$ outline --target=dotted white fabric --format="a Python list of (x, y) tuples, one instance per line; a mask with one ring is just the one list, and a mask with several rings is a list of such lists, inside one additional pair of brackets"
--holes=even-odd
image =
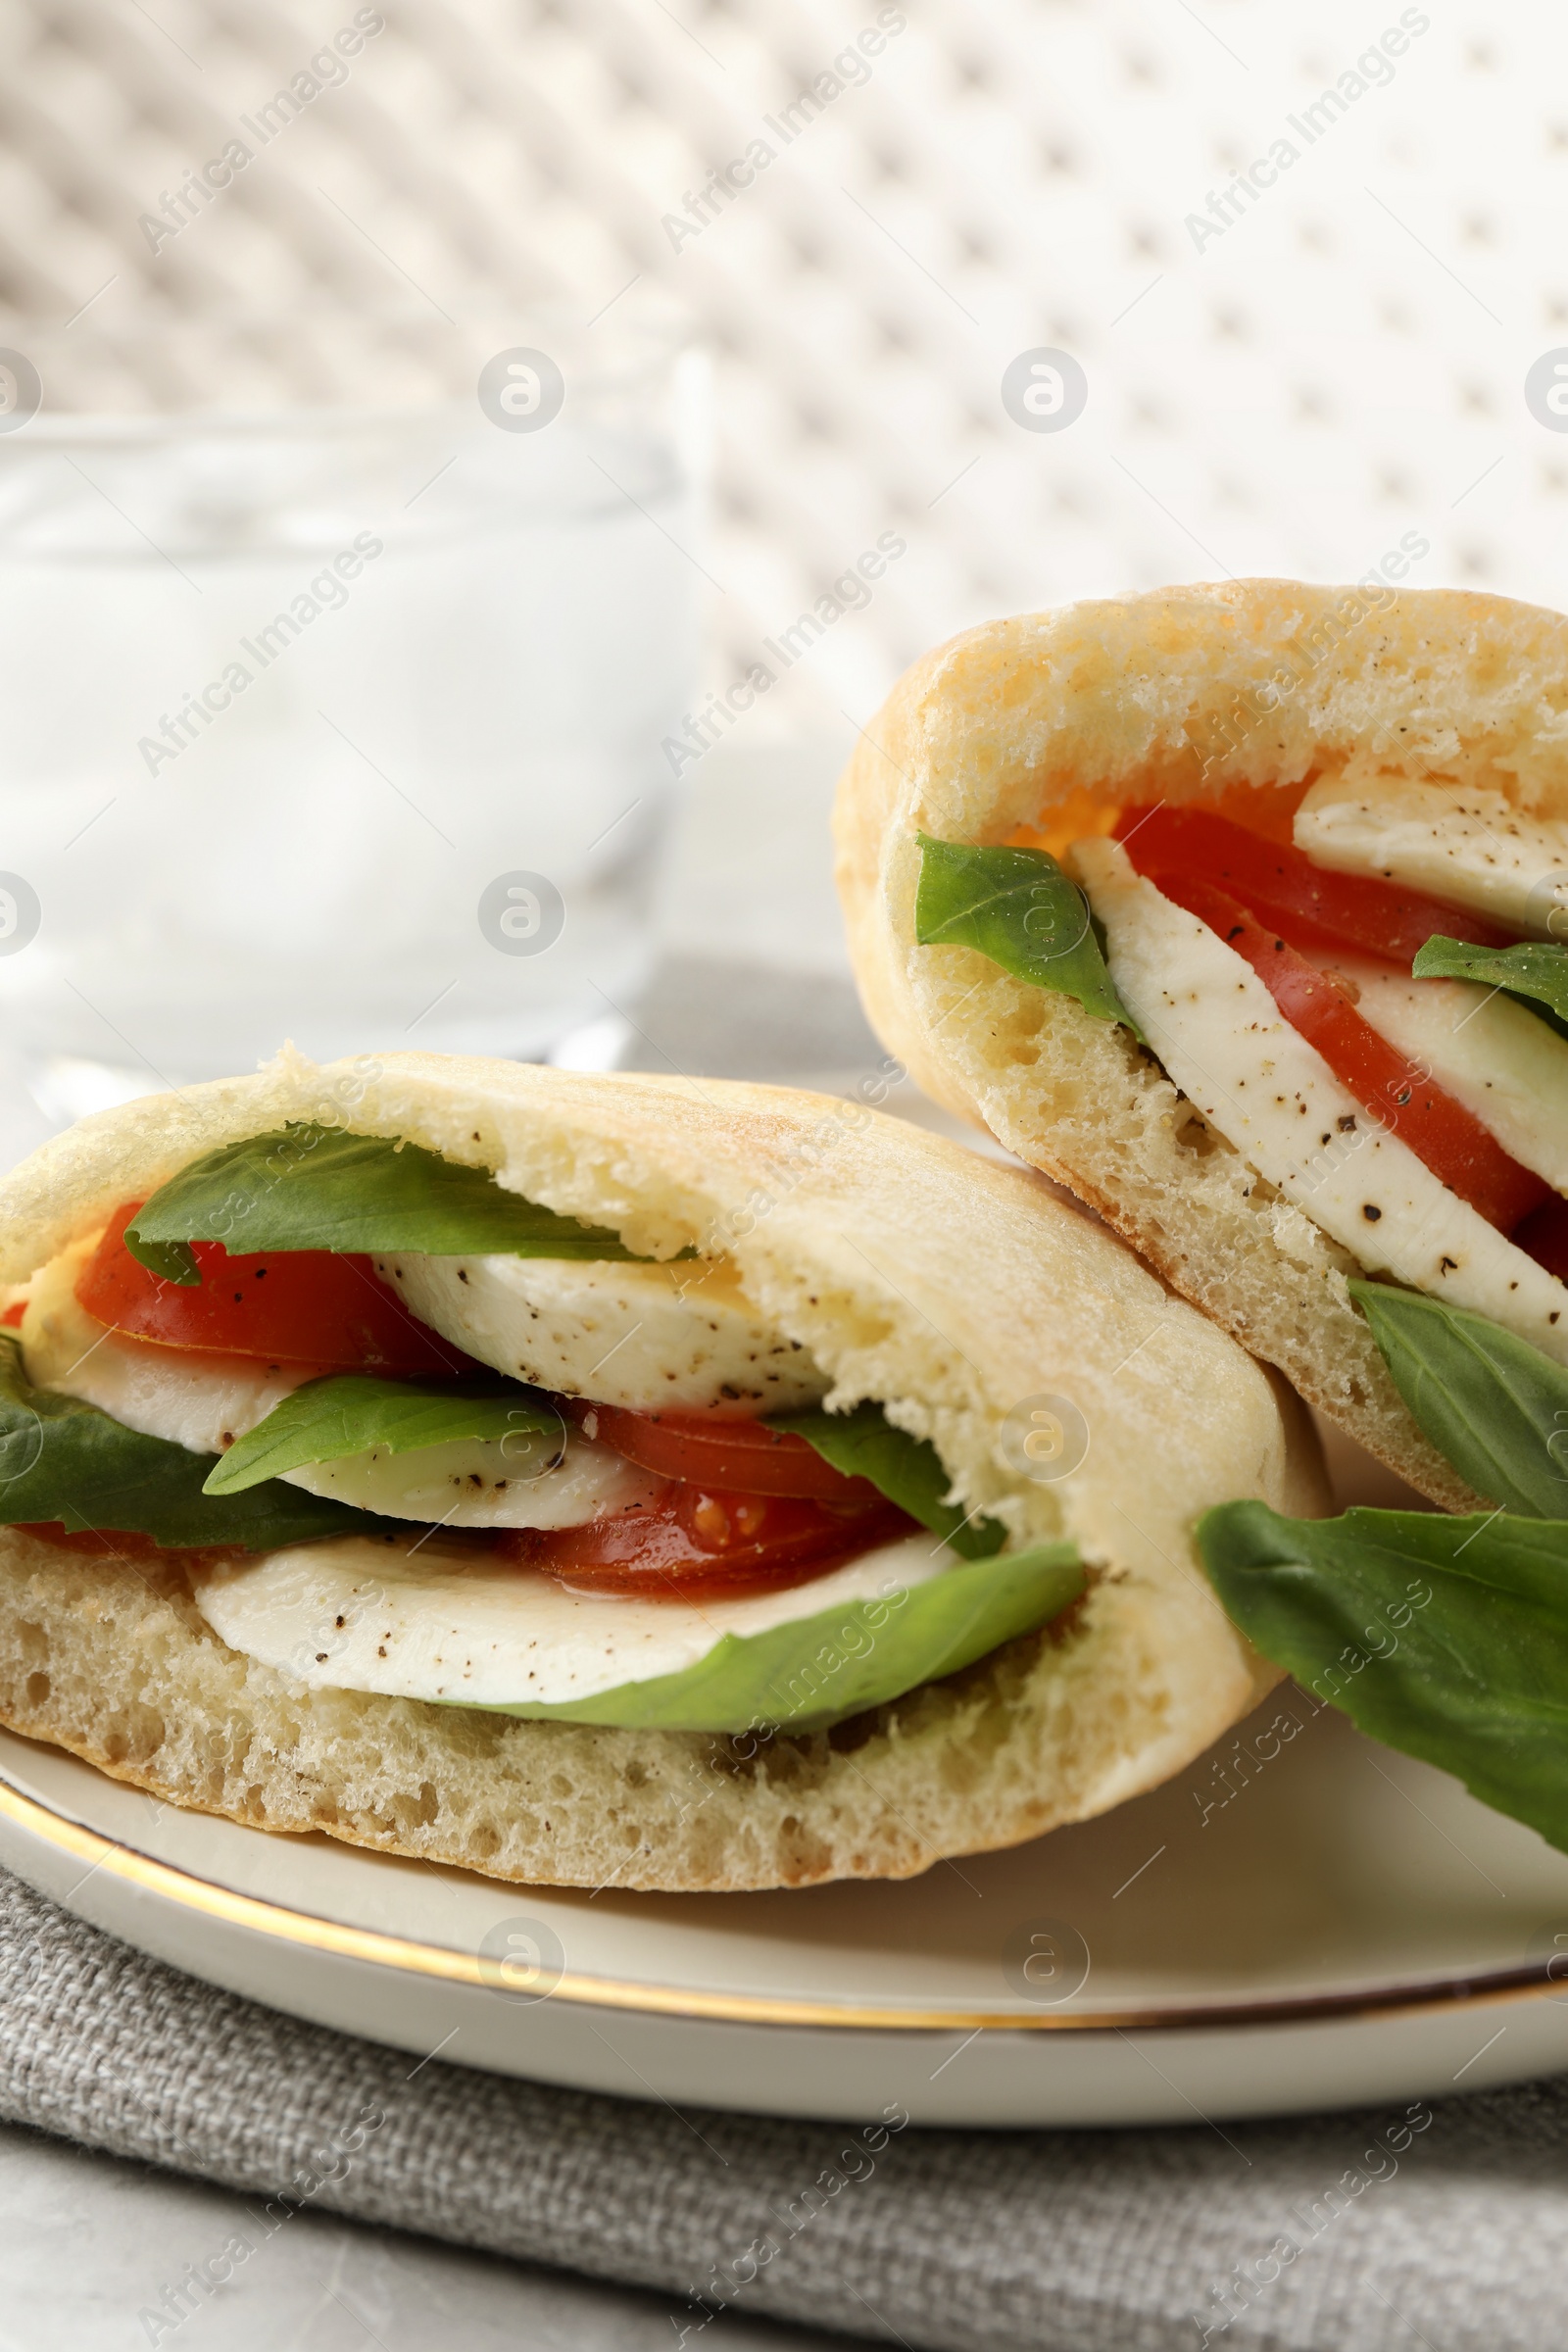
[[(1349, 577), (1417, 545), (1406, 577), (1558, 600), (1568, 443), (1524, 405), (1527, 368), (1568, 338), (1568, 282), (1558, 231), (1568, 161), (1568, 23), (1541, 6), (1281, 10), (1269, 0), (922, 0), (913, 8), (859, 0), (416, 0), (337, 66), (332, 36), (379, 14), (345, 0), (15, 1), (0, 20), (0, 299), (56, 323), (91, 302), (90, 325), (229, 312), (263, 319), (269, 363), (308, 390), (337, 371), (362, 393), (385, 362), (313, 358), (307, 320), (395, 304), (462, 380), (542, 302), (574, 323), (661, 289), (686, 307), (716, 353), (719, 429), (710, 572), (714, 684), (735, 678), (806, 610), (825, 615), (821, 632), (746, 723), (751, 733), (863, 718), (900, 666), (942, 634), (998, 611), (1231, 571)], [(1017, 354), (1062, 348), (1085, 369), (1088, 405), (1066, 430), (1027, 430), (1003, 408), (1001, 378)], [(266, 126), (269, 104), (279, 122), (223, 190), (152, 247), (141, 219), (235, 137)], [(159, 398), (193, 388), (172, 338), (138, 364)], [(905, 543), (866, 602), (846, 575), (884, 532)], [(196, 366), (196, 390), (221, 397), (230, 370)]]

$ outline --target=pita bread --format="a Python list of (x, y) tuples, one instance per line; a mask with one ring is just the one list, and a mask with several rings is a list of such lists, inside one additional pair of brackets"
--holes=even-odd
[(1358, 1441), (1434, 1500), (1460, 1510), (1477, 1500), (1415, 1427), (1345, 1285), (1356, 1262), (1252, 1171), (1122, 1029), (1091, 1017), (1069, 997), (1024, 985), (970, 950), (915, 946), (918, 833), (978, 844), (1006, 842), (1021, 827), (1054, 851), (1100, 829), (1129, 801), (1183, 804), (1240, 786), (1267, 793), (1351, 769), (1358, 794), (1375, 800), (1381, 779), (1434, 779), (1497, 792), (1532, 816), (1568, 817), (1561, 711), (1568, 703), (1568, 620), (1553, 612), (1483, 595), (1251, 580), (1091, 602), (977, 627), (932, 653), (906, 674), (866, 731), (842, 779), (837, 807), (838, 874), (858, 979), (873, 1026), (928, 1092), (1074, 1191), (1183, 1292)]
[[(853, 1103), (758, 1086), (566, 1073), (498, 1061), (400, 1054), (320, 1068), (288, 1052), (259, 1076), (146, 1100), (88, 1120), (49, 1144), (0, 1188), (0, 1279), (19, 1280), (106, 1214), (220, 1145), (304, 1118), (408, 1139), (472, 1165), (554, 1209), (614, 1228), (640, 1252), (728, 1250), (751, 1298), (835, 1378), (837, 1399), (882, 1398), (902, 1425), (934, 1441), (964, 1501), (1000, 1515), (1017, 1541), (1071, 1534), (1094, 1568), (1094, 1587), (1059, 1625), (833, 1731), (763, 1741), (531, 1721), (345, 1691), (312, 1693), (223, 1644), (196, 1612), (176, 1552), (152, 1567), (97, 1560), (0, 1529), (0, 1718), (166, 1798), (274, 1830), (309, 1832), (526, 1882), (733, 1890), (920, 1871), (938, 1858), (1006, 1844), (1098, 1812), (1161, 1781), (1202, 1750), (1278, 1679), (1231, 1628), (1200, 1572), (1188, 1530), (1204, 1506), (1255, 1494), (1289, 1511), (1323, 1507), (1316, 1445), (1283, 1387), (1037, 1179)], [(1071, 1396), (1091, 1432), (1082, 1467), (1053, 1485), (1011, 1471), (998, 1444), (1012, 1407), (1046, 1393)]]

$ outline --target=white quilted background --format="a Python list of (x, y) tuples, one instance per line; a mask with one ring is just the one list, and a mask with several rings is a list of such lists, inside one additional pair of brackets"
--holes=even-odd
[[(662, 288), (687, 309), (717, 359), (717, 451), (710, 540), (710, 676), (723, 684), (885, 531), (908, 543), (866, 608), (838, 621), (746, 723), (757, 735), (862, 720), (901, 666), (933, 640), (985, 614), (1120, 587), (1256, 570), (1353, 577), (1410, 532), (1431, 544), (1409, 576), (1562, 602), (1568, 447), (1525, 410), (1525, 368), (1568, 335), (1568, 26), (1556, 8), (1432, 2), (1388, 83), (1362, 95), (1246, 216), (1197, 252), (1183, 222), (1401, 16), (1393, 0), (1285, 8), (1268, 0), (912, 0), (862, 86), (848, 88), (699, 234), (674, 249), (662, 220), (877, 18), (879, 0), (413, 0), (213, 208), (152, 255), (136, 219), (353, 16), (350, 0), (12, 0), (0, 24), (0, 298), (55, 326), (88, 303), (92, 329), (219, 309), (271, 319), (403, 304), (437, 347), (476, 310), (510, 326), (543, 299), (581, 318)], [(1023, 347), (1066, 347), (1088, 370), (1088, 410), (1062, 433), (1025, 433), (1002, 410), (1001, 371)]]

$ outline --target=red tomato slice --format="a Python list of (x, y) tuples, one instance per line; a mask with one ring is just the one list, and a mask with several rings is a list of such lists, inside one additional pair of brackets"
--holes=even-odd
[(191, 1244), (202, 1278), (199, 1286), (172, 1285), (142, 1266), (123, 1244), (123, 1231), (141, 1203), (131, 1201), (118, 1210), (75, 1285), (76, 1299), (94, 1317), (138, 1340), (178, 1348), (317, 1367), (322, 1371), (371, 1370), (406, 1376), (472, 1370), (471, 1360), (407, 1313), (393, 1294), (377, 1280), (368, 1255), (309, 1250), (230, 1255), (220, 1242)]
[(1377, 1120), (1410, 1147), (1433, 1173), (1496, 1228), (1507, 1233), (1552, 1198), (1551, 1188), (1506, 1153), (1476, 1117), (1393, 1048), (1358, 1013), (1342, 989), (1221, 888), (1187, 873), (1155, 872), (1147, 877), (1166, 896), (1207, 924), (1258, 972), (1287, 1021), (1320, 1053), (1334, 1072)]
[(1433, 899), (1381, 880), (1322, 870), (1296, 847), (1268, 841), (1226, 818), (1198, 808), (1146, 807), (1123, 809), (1114, 828), (1138, 871), (1151, 876), (1155, 868), (1192, 874), (1224, 887), (1265, 923), (1275, 923), (1302, 944), (1347, 948), (1409, 967), (1420, 948), (1436, 934), (1482, 946), (1507, 946), (1511, 935)]
[(685, 1601), (726, 1597), (801, 1584), (871, 1548), (915, 1531), (915, 1522), (880, 1496), (872, 1506), (846, 1512), (808, 1498), (718, 1493), (679, 1484), (648, 1511), (625, 1511), (576, 1528), (553, 1531), (514, 1530), (499, 1537), (499, 1549), (516, 1564), (540, 1570), (574, 1590)]
[(20, 1328), (24, 1316), (26, 1300), (18, 1298), (0, 1314), (0, 1328)]
[(715, 1491), (870, 1505), (879, 1492), (869, 1480), (841, 1473), (799, 1435), (769, 1430), (762, 1422), (694, 1414), (647, 1413), (578, 1401), (569, 1408), (586, 1433), (649, 1471)]

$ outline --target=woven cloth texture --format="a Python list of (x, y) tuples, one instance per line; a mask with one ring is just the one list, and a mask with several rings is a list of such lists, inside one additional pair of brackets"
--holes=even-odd
[(1087, 2132), (898, 2132), (868, 2164), (864, 2143), (842, 2128), (628, 2102), (485, 2075), (317, 2029), (193, 1981), (107, 1936), (0, 1873), (0, 2118), (240, 2189), (257, 2236), (287, 2226), (286, 2188), (313, 2208), (669, 2293), (673, 2341), (694, 2344), (722, 2306), (941, 2352), (1188, 2352), (1205, 2340), (1315, 2352), (1545, 2352), (1559, 2344), (1568, 2218), (1568, 2084), (1556, 2082), (1417, 2108), (1412, 2132), (1405, 2109), (1203, 2129)]

